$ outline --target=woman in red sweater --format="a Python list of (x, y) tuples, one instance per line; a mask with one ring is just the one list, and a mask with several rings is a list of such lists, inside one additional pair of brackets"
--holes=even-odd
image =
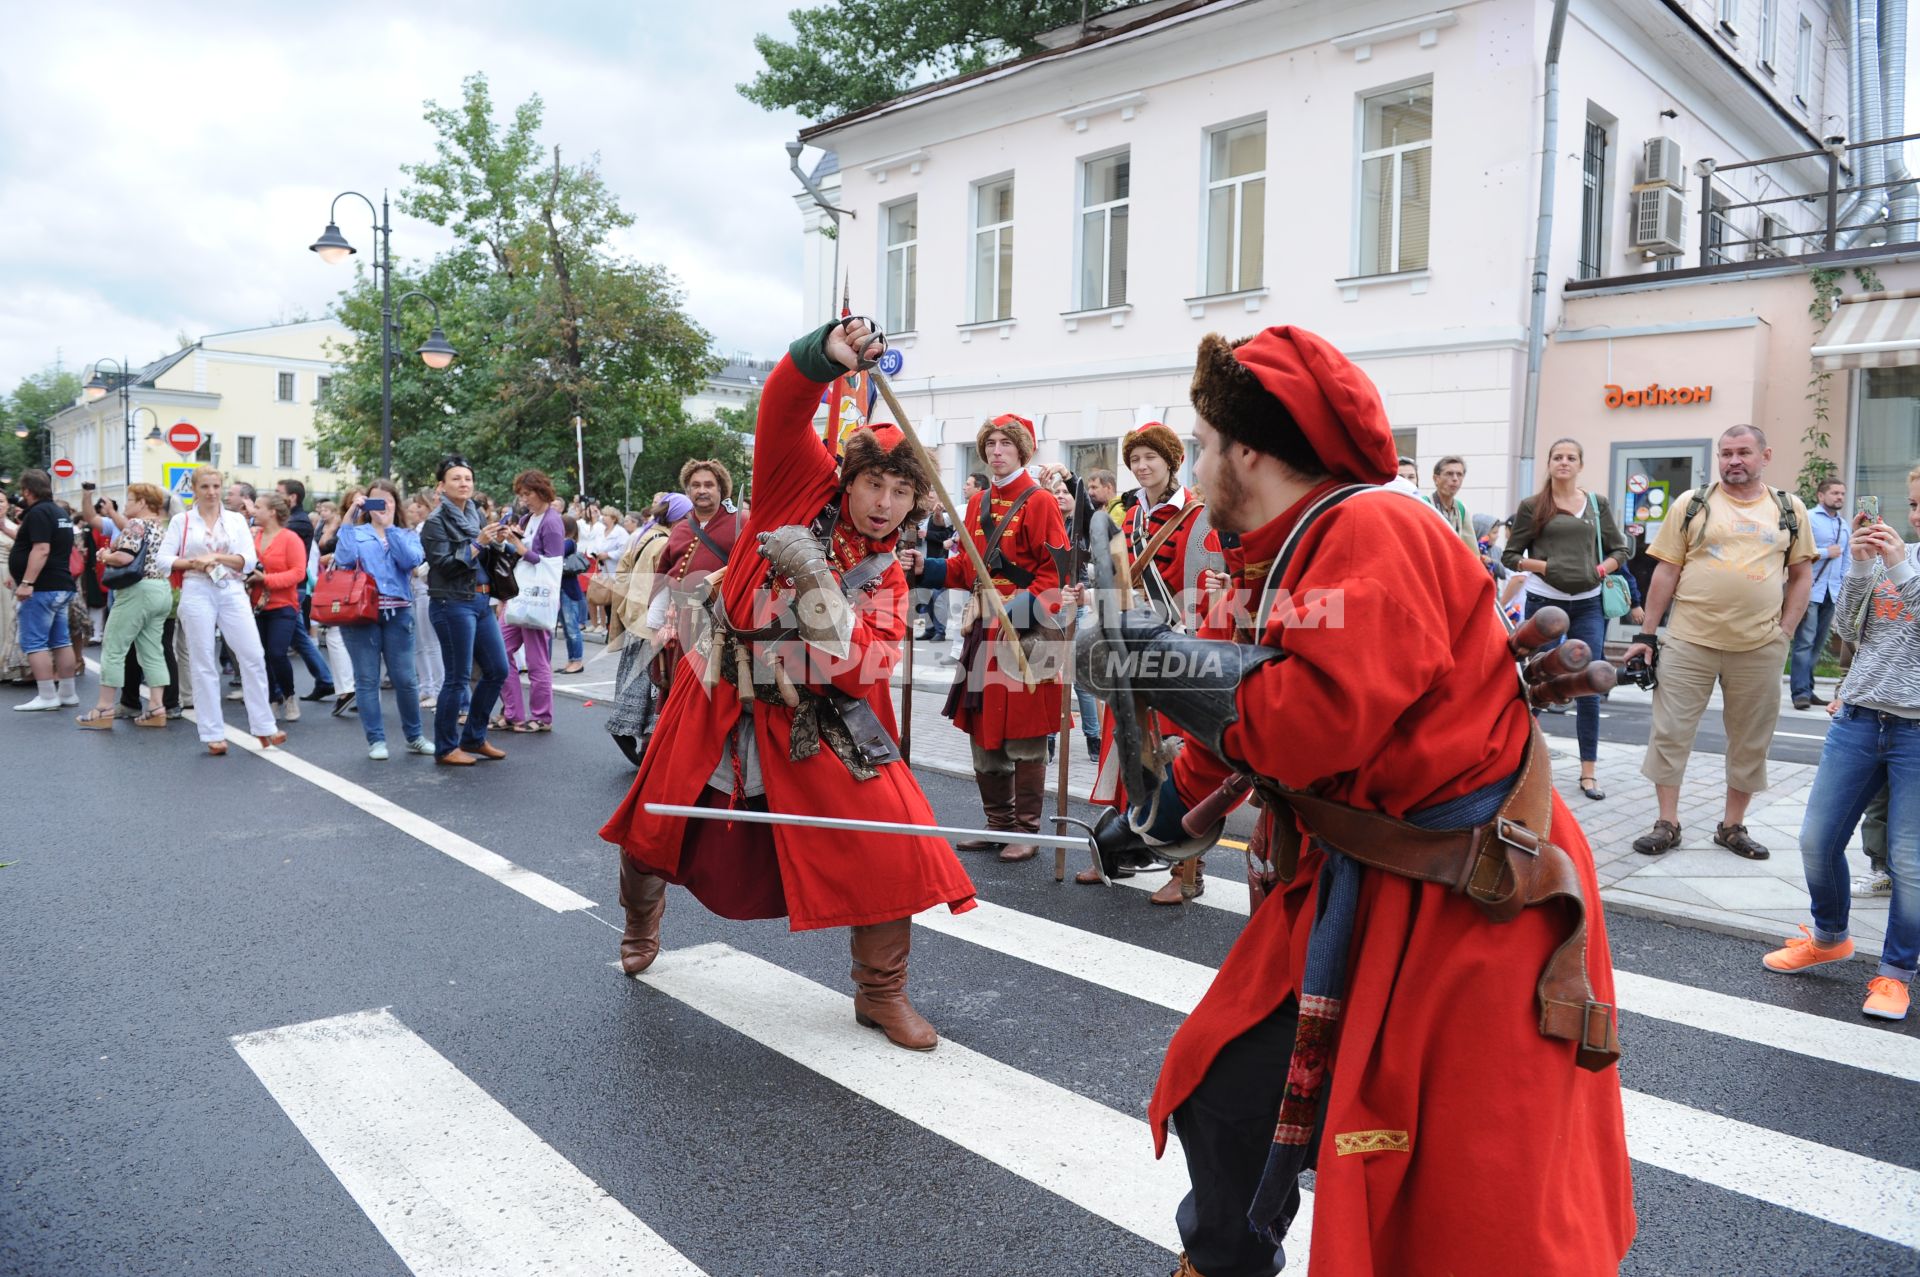
[(307, 573), (307, 556), (302, 538), (284, 527), (291, 511), (287, 501), (276, 491), (255, 498), (256, 548), (264, 586), (256, 604), (256, 617), (268, 671), (269, 697), (278, 720), (297, 721), (299, 701), (295, 695), (290, 649), (301, 620), (297, 592)]

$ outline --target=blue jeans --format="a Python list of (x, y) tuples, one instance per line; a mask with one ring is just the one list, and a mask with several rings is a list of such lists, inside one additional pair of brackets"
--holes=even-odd
[(292, 652), (299, 656), (317, 685), (334, 685), (333, 673), (324, 653), (312, 638), (306, 608), (306, 595), (301, 596), (301, 618), (292, 639)]
[(1823, 602), (1810, 602), (1792, 642), (1790, 661), (1790, 692), (1795, 700), (1812, 698), (1814, 691), (1814, 669), (1819, 653), (1824, 649), (1835, 612), (1838, 595)]
[[(1568, 637), (1587, 642), (1596, 661), (1605, 658), (1606, 621), (1601, 596), (1572, 600), (1556, 600), (1530, 594), (1526, 596), (1523, 619), (1532, 617), (1541, 607), (1554, 606), (1562, 608), (1569, 617)], [(1575, 699), (1576, 729), (1579, 757), (1584, 763), (1597, 761), (1601, 696), (1587, 695)]]
[(293, 633), (300, 625), (300, 613), (296, 607), (278, 607), (263, 610), (255, 614), (257, 629), (261, 640), (268, 677), (269, 700), (276, 703), (295, 695), (290, 651)]
[(414, 655), (415, 625), (412, 607), (382, 608), (375, 623), (342, 627), (354, 678), (355, 706), (369, 744), (386, 741), (381, 700), (381, 664), (383, 656), (399, 708), (404, 737), (409, 742), (420, 738), (423, 733)]
[(563, 592), (560, 598), (560, 613), (565, 633), (569, 664), (582, 661), (584, 654), (583, 632), (587, 616), (587, 606), (584, 596), (576, 599)]
[[(466, 599), (432, 599), (429, 609), (430, 619), (444, 655), (445, 679), (435, 712), (435, 756), (442, 757), (459, 748), (471, 750), (486, 741), (486, 728), (510, 669), (504, 644), (487, 595), (476, 595)], [(478, 663), (481, 676), (467, 697), (470, 670)], [(458, 719), (464, 707), (468, 719), (463, 728)]]
[(41, 652), (55, 651), (70, 646), (71, 642), (68, 620), (73, 591), (43, 591), (37, 589), (17, 607), (18, 642), (23, 656)]
[(1844, 704), (1833, 715), (1809, 798), (1800, 839), (1816, 939), (1825, 944), (1847, 937), (1851, 889), (1845, 847), (1869, 802), (1885, 787), (1890, 795), (1887, 823), (1888, 870), (1893, 880), (1893, 893), (1879, 974), (1908, 982), (1920, 964), (1920, 721)]

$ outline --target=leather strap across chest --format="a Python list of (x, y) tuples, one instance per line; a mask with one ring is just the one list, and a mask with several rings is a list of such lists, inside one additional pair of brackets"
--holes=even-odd
[(992, 496), (990, 492), (982, 496), (980, 530), (984, 545), (981, 557), (991, 571), (1003, 575), (1020, 590), (1032, 584), (1036, 574), (1026, 568), (1005, 562), (999, 550), (1001, 540), (1012, 520), (1029, 498), (1038, 491), (1038, 487), (1027, 487), (1014, 497), (1005, 513), (997, 522), (991, 515)]

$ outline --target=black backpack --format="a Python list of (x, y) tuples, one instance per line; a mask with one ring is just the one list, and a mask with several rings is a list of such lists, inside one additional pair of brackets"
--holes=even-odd
[[(1798, 512), (1792, 500), (1783, 489), (1768, 488), (1780, 513), (1778, 527), (1786, 533), (1785, 554), (1790, 557), (1800, 527)], [(1712, 493), (1720, 486), (1715, 480), (1704, 491), (1696, 489), (1690, 499), (1681, 524), (1682, 537), (1692, 551), (1695, 547), (1692, 540), (1692, 526), (1694, 521), (1705, 509)], [(1704, 524), (1701, 539), (1704, 544)]]

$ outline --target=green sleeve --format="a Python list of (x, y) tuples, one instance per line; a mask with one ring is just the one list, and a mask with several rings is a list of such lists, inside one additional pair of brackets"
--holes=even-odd
[(839, 321), (832, 321), (793, 342), (788, 353), (798, 371), (810, 380), (824, 384), (830, 383), (849, 370), (827, 355), (824, 343), (828, 332), (838, 325)]

